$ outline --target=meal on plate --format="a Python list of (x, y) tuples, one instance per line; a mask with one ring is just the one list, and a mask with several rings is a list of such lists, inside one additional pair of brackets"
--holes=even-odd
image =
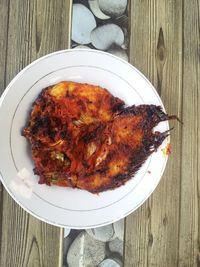
[(169, 131), (161, 133), (153, 129), (158, 123), (176, 117), (165, 114), (160, 106), (150, 105), (142, 105), (126, 107), (124, 101), (114, 96), (107, 90), (95, 85), (64, 81), (52, 86), (44, 88), (33, 104), (27, 123), (23, 131), (23, 135), (27, 138), (31, 145), (32, 157), (35, 165), (34, 172), (40, 177), (39, 184), (55, 185), (83, 189), (95, 193), (119, 187), (132, 178), (149, 156), (161, 145), (165, 138), (169, 135)]

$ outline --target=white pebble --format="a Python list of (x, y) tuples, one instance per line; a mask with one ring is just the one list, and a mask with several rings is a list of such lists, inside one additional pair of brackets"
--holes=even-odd
[(125, 12), (127, 4), (127, 0), (99, 0), (99, 6), (102, 11), (106, 14), (114, 17), (122, 15)]
[(91, 41), (94, 47), (101, 50), (105, 50), (109, 49), (112, 44), (115, 44), (121, 46), (124, 42), (124, 34), (122, 30), (118, 25), (111, 23), (96, 27), (91, 33)]
[(80, 44), (87, 44), (91, 42), (90, 35), (91, 31), (96, 27), (96, 21), (93, 14), (92, 13), (88, 8), (81, 4), (75, 4), (73, 5), (72, 24), (72, 40)]
[(103, 242), (106, 242), (112, 239), (114, 234), (113, 224), (109, 224), (111, 225), (107, 225), (102, 227), (92, 229), (88, 229), (86, 230), (89, 235), (95, 239)]

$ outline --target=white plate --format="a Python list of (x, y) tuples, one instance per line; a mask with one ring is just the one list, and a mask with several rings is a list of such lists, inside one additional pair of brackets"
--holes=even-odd
[[(85, 82), (99, 85), (106, 88), (114, 95), (124, 100), (128, 105), (137, 104), (150, 104), (163, 105), (156, 91), (151, 84), (136, 68), (124, 61), (114, 56), (107, 53), (94, 50), (79, 50), (77, 49), (60, 51), (50, 54), (35, 61), (19, 73), (10, 83), (3, 94), (0, 101), (0, 123), (1, 127), (0, 136), (0, 171), (2, 183), (10, 194), (19, 205), (32, 215), (46, 222), (59, 226), (79, 229), (96, 227), (112, 223), (126, 216), (135, 210), (149, 197), (156, 187), (161, 177), (166, 165), (167, 157), (163, 155), (161, 149), (169, 142), (169, 138), (164, 142), (157, 152), (152, 154), (135, 176), (123, 186), (114, 190), (105, 192), (95, 195), (82, 190), (42, 185), (37, 184), (38, 177), (32, 174), (33, 164), (26, 139), (21, 136), (21, 131), (24, 126), (32, 103), (38, 95), (41, 90), (47, 86), (63, 80), (70, 80), (78, 82)], [(168, 122), (163, 122), (158, 125), (158, 130), (164, 131), (169, 129)]]

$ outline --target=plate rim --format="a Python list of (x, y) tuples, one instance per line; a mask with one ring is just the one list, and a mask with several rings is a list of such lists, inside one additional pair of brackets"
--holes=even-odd
[[(17, 79), (20, 77), (28, 70), (34, 65), (35, 65), (46, 58), (65, 53), (74, 52), (72, 53), (83, 52), (88, 52), (98, 54), (102, 54), (115, 59), (127, 65), (141, 76), (148, 84), (152, 90), (159, 100), (164, 112), (166, 112), (164, 105), (158, 93), (152, 83), (148, 80), (144, 74), (140, 72), (137, 68), (128, 62), (116, 56), (103, 51), (88, 49), (64, 49), (50, 53), (39, 58), (35, 60), (29, 64), (18, 73), (9, 83), (6, 87), (0, 98), (0, 109), (5, 98), (10, 89)], [(136, 206), (125, 213), (123, 215), (108, 222), (104, 222), (98, 225), (97, 224), (93, 225), (81, 226), (82, 227), (76, 226), (63, 225), (62, 223), (54, 222), (53, 221), (40, 216), (36, 214), (30, 209), (20, 202), (6, 184), (2, 174), (0, 170), (0, 179), (3, 185), (7, 191), (17, 204), (24, 209), (24, 210), (38, 219), (42, 221), (56, 226), (77, 229), (83, 229), (94, 228), (104, 226), (115, 222), (121, 219), (126, 217), (133, 212), (139, 208), (151, 195), (157, 187), (162, 177), (167, 164), (168, 159), (168, 155), (166, 155), (161, 172), (159, 178), (150, 191), (142, 201)], [(167, 120), (167, 126), (169, 130), (169, 123)], [(168, 139), (170, 143), (170, 135)]]

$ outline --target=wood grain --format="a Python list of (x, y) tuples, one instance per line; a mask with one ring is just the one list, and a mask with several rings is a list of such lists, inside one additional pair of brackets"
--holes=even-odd
[[(160, 94), (168, 113), (177, 115), (181, 118), (182, 106), (182, 0), (170, 1), (166, 0), (158, 1), (138, 1), (130, 1), (130, 62), (143, 72), (153, 84)], [(164, 174), (161, 181), (156, 190), (146, 203), (133, 214), (126, 219), (125, 248), (124, 255), (124, 267), (132, 266), (143, 267), (149, 266), (168, 267), (177, 266), (179, 260), (178, 256), (179, 240), (179, 224), (180, 216), (179, 212), (180, 198), (181, 170), (181, 124), (172, 121), (170, 125), (175, 127), (171, 134), (171, 142), (173, 151), (170, 157)]]
[[(7, 36), (8, 18), (9, 2), (6, 0), (0, 0), (0, 23), (1, 27), (0, 34), (0, 49), (1, 53), (0, 54), (0, 96), (4, 90), (5, 86), (5, 76), (6, 72), (5, 71), (6, 61), (7, 41)], [(3, 201), (3, 187), (0, 181), (0, 236), (1, 238), (2, 225), (1, 216), (2, 218), (2, 213), (3, 205), (2, 207)], [(0, 250), (1, 252), (1, 247), (0, 246)]]
[(195, 0), (189, 1), (184, 1), (184, 7), (183, 16), (184, 20), (183, 35), (183, 104), (182, 119), (184, 122), (182, 137), (182, 155), (181, 159), (182, 163), (181, 168), (181, 194), (180, 217), (179, 255), (179, 262), (178, 266), (183, 267), (189, 267), (200, 266), (200, 145), (200, 107), (199, 109), (200, 101), (200, 2)]
[(0, 57), (0, 96), (3, 91), (5, 87), (5, 72), (6, 60), (7, 42), (7, 35), (8, 19), (9, 1), (5, 0), (0, 0), (0, 23), (1, 27), (0, 34), (0, 52), (1, 50)]
[[(9, 0), (0, 0), (0, 20), (1, 24), (0, 35), (2, 41), (0, 45), (1, 50), (0, 57), (1, 90), (20, 70), (35, 59), (41, 56), (51, 52), (69, 47), (70, 41), (70, 32), (71, 20), (70, 16), (71, 12), (71, 1), (67, 0), (44, 1), (36, 0)], [(60, 245), (63, 237), (62, 229), (44, 223), (31, 216), (19, 207), (11, 198), (4, 189), (3, 191), (1, 201), (1, 205), (2, 211), (0, 220), (2, 229), (0, 239), (1, 248), (0, 263), (0, 267), (33, 267), (56, 267), (62, 265), (62, 245)]]

